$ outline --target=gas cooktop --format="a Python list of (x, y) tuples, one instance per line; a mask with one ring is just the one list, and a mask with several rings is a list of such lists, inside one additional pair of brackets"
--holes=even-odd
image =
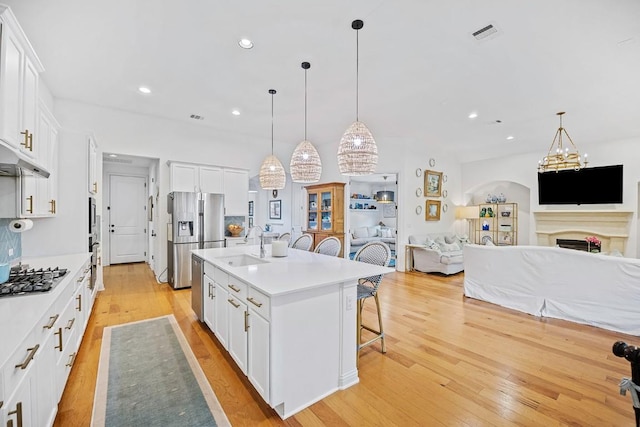
[(56, 267), (54, 268), (26, 269), (12, 268), (8, 281), (4, 283), (0, 284), (0, 297), (22, 295), (33, 293), (45, 292), (49, 291), (67, 274), (68, 270)]

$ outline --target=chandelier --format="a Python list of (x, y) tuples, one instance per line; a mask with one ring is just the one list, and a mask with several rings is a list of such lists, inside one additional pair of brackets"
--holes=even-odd
[(297, 145), (292, 155), (290, 163), (290, 171), (293, 182), (304, 183), (314, 183), (320, 180), (322, 169), (322, 165), (320, 157), (316, 149), (311, 142), (307, 140), (307, 71), (311, 66), (309, 62), (304, 62), (300, 65), (305, 71), (305, 87), (304, 128), (304, 140)]
[(274, 140), (273, 131), (273, 97), (276, 93), (276, 90), (270, 88), (269, 92), (272, 98), (271, 103), (271, 155), (267, 156), (261, 166), (259, 173), (259, 179), (261, 188), (267, 190), (277, 190), (285, 188), (286, 176), (284, 168), (282, 164), (279, 160), (273, 153)]
[[(560, 124), (547, 155), (543, 159), (538, 161), (538, 172), (543, 172), (573, 169), (578, 170), (585, 167), (588, 164), (587, 155), (581, 156), (576, 146), (562, 125), (562, 117), (566, 112), (558, 112)], [(563, 132), (572, 146), (563, 146)]]
[(341, 139), (339, 146), (337, 155), (340, 173), (344, 175), (356, 176), (357, 175), (368, 175), (374, 173), (377, 165), (378, 157), (377, 147), (374, 139), (371, 133), (365, 124), (359, 121), (358, 114), (358, 93), (359, 83), (358, 79), (359, 63), (359, 51), (358, 30), (363, 28), (363, 20), (353, 20), (352, 27), (356, 32), (356, 121), (346, 130)]

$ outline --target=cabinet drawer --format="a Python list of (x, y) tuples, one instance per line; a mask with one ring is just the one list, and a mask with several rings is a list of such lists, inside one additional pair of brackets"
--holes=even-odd
[(20, 381), (25, 377), (29, 370), (34, 364), (34, 359), (40, 349), (40, 344), (35, 339), (35, 332), (31, 331), (10, 357), (2, 369), (2, 375), (4, 378), (4, 394), (7, 399), (11, 398), (11, 394), (15, 391)]
[(213, 276), (211, 276), (217, 284), (225, 285), (226, 286), (229, 282), (229, 275), (225, 272), (222, 270), (218, 268), (214, 268)]
[(252, 309), (265, 319), (270, 321), (270, 297), (259, 291), (251, 287), (250, 286), (248, 290), (247, 303), (248, 307)]
[(247, 289), (248, 287), (246, 283), (232, 276), (229, 276), (228, 285), (227, 285), (230, 296), (234, 296), (242, 301), (245, 301), (247, 294)]
[(57, 304), (52, 304), (47, 311), (41, 318), (36, 325), (34, 329), (34, 336), (35, 340), (39, 343), (44, 343), (46, 340), (49, 334), (53, 332), (55, 326), (61, 315), (61, 311), (57, 311)]

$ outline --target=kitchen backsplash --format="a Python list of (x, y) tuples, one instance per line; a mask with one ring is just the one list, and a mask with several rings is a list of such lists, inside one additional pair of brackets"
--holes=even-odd
[[(21, 257), (22, 252), (21, 241), (21, 235), (17, 233), (11, 232), (9, 226), (11, 219), (0, 219), (0, 264), (12, 261)], [(13, 254), (9, 255), (11, 249), (13, 250)]]

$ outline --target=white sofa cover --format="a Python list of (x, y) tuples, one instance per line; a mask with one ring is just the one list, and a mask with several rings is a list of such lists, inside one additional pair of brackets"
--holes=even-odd
[(393, 228), (376, 225), (367, 227), (363, 226), (354, 228), (350, 240), (351, 252), (354, 252), (362, 246), (372, 241), (381, 241), (389, 245), (390, 249), (395, 250), (396, 234), (396, 230)]
[(416, 245), (423, 245), (423, 247), (417, 248), (412, 248), (413, 260), (413, 268), (418, 271), (425, 272), (438, 272), (448, 275), (457, 273), (464, 270), (463, 255), (462, 249), (466, 242), (466, 236), (458, 236), (453, 233), (445, 232), (440, 233), (435, 233), (412, 235), (409, 236), (409, 243)]
[(553, 247), (531, 246), (490, 246), (466, 245), (464, 249), (465, 268), (464, 291), (466, 296), (490, 302), (534, 315), (568, 320), (633, 335), (640, 335), (640, 260)]

